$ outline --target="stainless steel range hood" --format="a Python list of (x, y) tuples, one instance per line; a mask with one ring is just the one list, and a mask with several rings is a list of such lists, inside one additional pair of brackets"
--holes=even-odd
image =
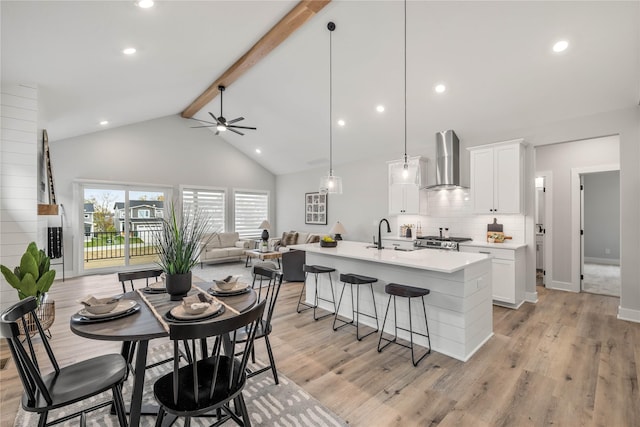
[(436, 185), (424, 187), (429, 190), (447, 190), (463, 188), (460, 184), (459, 151), (459, 139), (453, 130), (447, 130), (445, 131), (436, 133)]

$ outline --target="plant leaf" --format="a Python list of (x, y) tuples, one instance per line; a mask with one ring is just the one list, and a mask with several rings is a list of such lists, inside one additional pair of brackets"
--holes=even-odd
[(32, 296), (36, 297), (38, 293), (38, 290), (36, 285), (36, 281), (34, 277), (31, 273), (26, 273), (22, 279), (20, 283), (20, 288), (19, 293), (21, 292), (27, 296)]
[(40, 293), (44, 293), (48, 292), (55, 278), (56, 272), (55, 270), (49, 270), (43, 274), (37, 282), (37, 288)]
[(20, 278), (15, 274), (10, 269), (3, 265), (0, 265), (0, 270), (8, 283), (14, 288), (19, 289), (20, 283)]
[(29, 273), (35, 281), (39, 276), (39, 271), (38, 266), (35, 259), (31, 253), (28, 251), (24, 253), (21, 259), (20, 266), (20, 270), (22, 274), (21, 281)]

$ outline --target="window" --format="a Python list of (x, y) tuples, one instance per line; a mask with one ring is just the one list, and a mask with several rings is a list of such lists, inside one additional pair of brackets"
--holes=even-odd
[(140, 218), (150, 218), (150, 213), (149, 209), (139, 209), (137, 213), (137, 217)]
[(262, 230), (258, 228), (261, 222), (269, 219), (269, 193), (257, 191), (235, 191), (234, 196), (235, 221), (234, 230), (239, 233), (239, 238), (250, 238), (260, 236)]
[(221, 232), (225, 231), (225, 190), (184, 188), (182, 192), (183, 203), (185, 207), (191, 205), (196, 209), (202, 210), (209, 216), (211, 223), (212, 230)]

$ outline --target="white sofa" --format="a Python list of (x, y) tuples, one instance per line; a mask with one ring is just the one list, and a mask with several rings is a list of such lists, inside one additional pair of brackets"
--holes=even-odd
[(289, 246), (298, 244), (315, 243), (319, 242), (322, 236), (321, 234), (305, 232), (291, 231), (289, 232), (284, 232), (282, 236), (283, 237), (271, 239), (270, 246), (276, 250), (280, 252), (285, 252), (290, 250)]
[(234, 261), (239, 261), (244, 259), (244, 251), (250, 248), (251, 241), (247, 240), (240, 240), (238, 232), (222, 232), (220, 233), (213, 233), (206, 235), (203, 240), (204, 247), (200, 255), (200, 260), (201, 268), (204, 263), (218, 263)]

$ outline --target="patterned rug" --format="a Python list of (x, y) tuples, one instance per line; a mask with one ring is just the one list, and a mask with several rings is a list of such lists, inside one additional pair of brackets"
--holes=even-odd
[[(267, 372), (248, 379), (243, 393), (246, 401), (252, 425), (273, 426), (319, 426), (334, 427), (347, 426), (347, 424), (290, 380), (279, 373), (280, 385), (275, 385), (271, 373)], [(170, 371), (172, 364), (169, 363), (147, 370), (146, 375), (143, 403), (155, 403), (152, 387), (156, 379)], [(87, 427), (118, 427), (117, 417), (109, 414), (109, 407), (88, 413)], [(51, 412), (48, 419), (52, 420), (76, 411), (80, 408), (111, 399), (111, 392), (106, 392), (92, 399)], [(149, 350), (148, 362), (156, 362), (167, 358), (172, 352), (172, 343), (166, 343)], [(25, 412), (20, 407), (14, 423), (14, 427), (29, 427), (37, 425), (38, 416)], [(191, 426), (207, 426), (214, 422), (213, 418), (198, 419), (194, 418)], [(155, 425), (155, 416), (142, 416), (141, 426), (149, 427)], [(125, 402), (130, 395), (132, 386), (132, 375), (123, 388)], [(64, 427), (78, 426), (79, 417), (58, 425)], [(179, 420), (175, 425), (183, 425), (183, 420)], [(225, 425), (236, 425), (233, 421), (225, 423)]]

